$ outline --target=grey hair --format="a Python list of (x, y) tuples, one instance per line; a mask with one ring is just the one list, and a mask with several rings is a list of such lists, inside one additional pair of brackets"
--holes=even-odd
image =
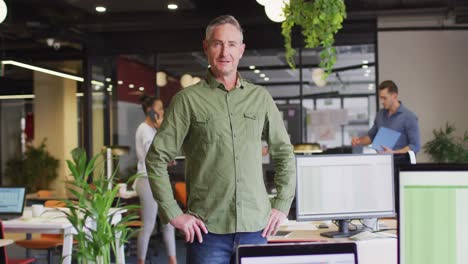
[(223, 15), (217, 17), (210, 21), (207, 27), (206, 26), (205, 36), (205, 40), (209, 40), (212, 34), (213, 29), (217, 26), (226, 24), (230, 24), (237, 28), (240, 33), (241, 37), (241, 44), (243, 41), (243, 30), (239, 23), (233, 16), (229, 15)]

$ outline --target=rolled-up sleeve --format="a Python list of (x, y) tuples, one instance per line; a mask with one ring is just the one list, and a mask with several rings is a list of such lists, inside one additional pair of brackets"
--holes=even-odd
[(275, 175), (274, 180), (277, 192), (277, 194), (275, 198), (271, 200), (272, 207), (288, 214), (292, 201), (295, 195), (296, 181), (295, 159), (292, 145), (291, 145), (289, 137), (278, 109), (270, 95), (266, 96), (267, 112), (265, 122), (265, 136), (269, 146), (269, 152), (274, 162), (275, 170)]
[(146, 167), (152, 192), (155, 199), (158, 203), (159, 207), (159, 214), (163, 223), (167, 223), (172, 219), (179, 215), (184, 214), (174, 198), (167, 168), (167, 164), (177, 155), (188, 132), (190, 125), (190, 114), (181, 92), (179, 92), (173, 99), (168, 111), (166, 111), (165, 118), (149, 149), (146, 159)]
[(378, 130), (377, 125), (377, 115), (375, 119), (374, 118), (374, 123), (372, 127), (368, 132), (368, 135), (372, 142), (373, 140), (374, 139), (376, 135)]
[(408, 117), (406, 121), (407, 134), (408, 140), (408, 146), (413, 152), (418, 153), (420, 150), (420, 133), (419, 129), (418, 118), (417, 116), (413, 114)]

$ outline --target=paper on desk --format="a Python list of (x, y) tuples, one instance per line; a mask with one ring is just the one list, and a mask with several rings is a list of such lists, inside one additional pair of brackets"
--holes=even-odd
[(317, 230), (317, 229), (316, 225), (312, 222), (301, 222), (293, 221), (291, 220), (286, 223), (281, 225), (280, 228), (282, 230), (292, 231), (297, 230)]

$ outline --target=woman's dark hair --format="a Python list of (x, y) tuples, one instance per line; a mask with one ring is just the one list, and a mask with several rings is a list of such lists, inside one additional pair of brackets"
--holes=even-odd
[(160, 99), (155, 96), (142, 95), (140, 98), (142, 109), (145, 115), (147, 115), (148, 108), (151, 108), (153, 105), (155, 101), (159, 100)]

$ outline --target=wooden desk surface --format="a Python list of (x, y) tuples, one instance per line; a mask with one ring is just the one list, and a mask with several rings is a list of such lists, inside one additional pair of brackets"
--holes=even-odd
[[(336, 231), (338, 230), (337, 226), (333, 224), (328, 228), (316, 228), (320, 222), (297, 223), (289, 221), (291, 222), (285, 226), (281, 226), (279, 230), (284, 231), (290, 231), (291, 233), (285, 237), (273, 236), (268, 238), (268, 242), (272, 243), (276, 243), (299, 242), (348, 242), (351, 240), (348, 238), (329, 238), (321, 236), (320, 233), (331, 231)], [(392, 229), (395, 229), (397, 224), (395, 219), (385, 219), (383, 220), (379, 220), (379, 224), (383, 224), (387, 226)], [(296, 225), (305, 226), (304, 230), (295, 227)], [(396, 230), (386, 231), (393, 234), (396, 234)], [(311, 225), (308, 229), (306, 225)]]

